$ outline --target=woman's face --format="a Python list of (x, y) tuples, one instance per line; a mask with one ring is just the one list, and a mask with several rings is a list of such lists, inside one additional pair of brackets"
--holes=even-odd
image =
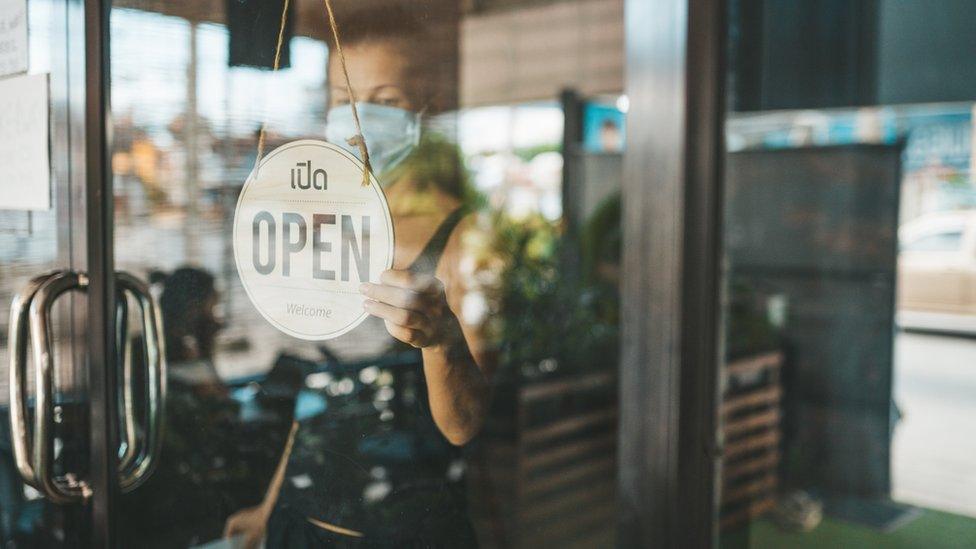
[[(418, 99), (419, 84), (417, 76), (411, 69), (408, 57), (403, 52), (405, 45), (402, 41), (394, 39), (359, 43), (343, 48), (352, 88), (357, 101), (393, 107), (416, 112), (422, 108)], [(340, 62), (337, 55), (329, 55), (328, 77), (330, 85), (329, 107), (333, 107), (348, 104), (350, 100)]]

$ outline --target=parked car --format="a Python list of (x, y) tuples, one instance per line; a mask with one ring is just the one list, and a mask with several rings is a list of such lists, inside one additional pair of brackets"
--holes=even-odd
[(924, 216), (903, 225), (899, 231), (899, 246), (897, 300), (899, 312), (916, 312), (976, 315), (976, 210), (944, 212)]

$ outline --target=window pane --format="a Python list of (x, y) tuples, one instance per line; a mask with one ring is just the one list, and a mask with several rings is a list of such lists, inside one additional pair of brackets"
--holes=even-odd
[(976, 178), (972, 170), (973, 88), (974, 63), (955, 60), (948, 52), (968, 41), (951, 33), (957, 21), (976, 14), (968, 2), (730, 2), (730, 7), (729, 113), (726, 122), (725, 226), (726, 352), (721, 365), (723, 464), (720, 517), (721, 545), (728, 548), (833, 547), (963, 547), (976, 540), (976, 457), (969, 428), (976, 418), (976, 371), (966, 367), (976, 356), (973, 254), (931, 253), (964, 251), (969, 219), (976, 208)]
[[(267, 547), (306, 547), (359, 541), (405, 546), (525, 546), (542, 543), (604, 547), (614, 544), (621, 177), (626, 98), (622, 96), (622, 2), (614, 0), (459, 2), (444, 0), (406, 2), (332, 0), (338, 41), (322, 0), (207, 2), (116, 1), (111, 16), (116, 264), (153, 284), (160, 301), (169, 365), (168, 422), (159, 469), (148, 483), (124, 497), (123, 546), (196, 546), (218, 539), (226, 530), (242, 540), (266, 536)], [(130, 315), (131, 359), (137, 373), (145, 361), (137, 315)], [(137, 393), (132, 417), (137, 433), (145, 427), (146, 406)], [(361, 180), (367, 155), (373, 179)], [(297, 147), (313, 156), (287, 157)]]

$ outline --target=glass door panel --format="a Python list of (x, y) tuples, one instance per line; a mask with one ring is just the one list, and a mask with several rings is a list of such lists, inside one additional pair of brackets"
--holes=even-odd
[[(47, 75), (49, 98), (50, 208), (26, 211), (0, 209), (0, 302), (17, 310), (3, 313), (0, 341), (0, 487), (0, 545), (26, 547), (74, 547), (84, 544), (90, 530), (87, 510), (81, 503), (59, 503), (44, 495), (39, 476), (69, 477), (85, 482), (89, 450), (88, 425), (89, 404), (86, 387), (84, 310), (85, 296), (72, 291), (53, 302), (47, 324), (51, 363), (51, 393), (45, 410), (51, 421), (43, 439), (54, 450), (47, 474), (37, 466), (34, 456), (37, 409), (35, 374), (41, 357), (30, 349), (39, 337), (29, 328), (34, 293), (51, 273), (84, 270), (84, 204), (77, 200), (85, 191), (75, 161), (84, 143), (71, 137), (79, 133), (78, 117), (72, 115), (72, 105), (83, 99), (83, 89), (71, 82), (80, 75), (74, 63), (83, 57), (83, 43), (77, 33), (83, 14), (67, 2), (42, 0), (27, 2), (28, 58), (27, 75)], [(25, 383), (12, 402), (10, 389), (12, 363)], [(20, 415), (26, 430), (22, 432), (11, 428), (11, 411), (20, 402), (23, 406)], [(9, 79), (25, 78), (21, 75), (9, 75)], [(16, 147), (15, 143), (3, 143), (3, 147)]]
[(970, 365), (975, 348), (970, 290), (974, 252), (972, 234), (974, 184), (971, 143), (974, 64), (953, 59), (956, 23), (974, 15), (972, 5), (963, 2), (911, 3), (730, 3), (731, 62), (725, 182), (726, 285), (728, 296), (723, 406), (724, 465), (721, 514), (722, 547), (963, 547), (976, 541), (976, 507), (972, 498), (976, 467), (969, 426), (976, 417), (976, 378)]
[[(116, 267), (150, 283), (160, 307), (168, 365), (165, 433), (157, 470), (147, 483), (124, 496), (118, 523), (124, 546), (188, 547), (229, 538), (270, 547), (326, 545), (360, 540), (397, 544), (526, 546), (545, 541), (596, 547), (613, 545), (615, 524), (620, 176), (626, 97), (622, 97), (622, 5), (616, 2), (354, 2), (334, 0), (335, 33), (323, 3), (309, 0), (213, 3), (116, 1), (111, 13), (111, 73)], [(249, 211), (247, 179), (308, 139), (337, 158), (365, 158), (355, 135), (361, 134), (374, 178), (361, 187), (361, 171), (318, 174), (319, 159), (294, 158), (260, 209)], [(384, 197), (392, 224), (391, 264), (379, 267), (382, 216), (367, 224), (336, 203), (335, 188)], [(291, 321), (314, 331), (364, 307), (368, 315), (349, 332), (334, 338), (296, 337)], [(134, 395), (127, 425), (141, 433), (148, 417), (142, 393)], [(317, 306), (334, 278), (341, 305)], [(143, 335), (130, 314), (126, 338), (136, 350)], [(235, 237), (240, 216), (249, 213), (243, 237)], [(576, 38), (600, 35), (581, 51)], [(524, 42), (519, 27), (539, 40)], [(133, 373), (144, 355), (133, 352)]]

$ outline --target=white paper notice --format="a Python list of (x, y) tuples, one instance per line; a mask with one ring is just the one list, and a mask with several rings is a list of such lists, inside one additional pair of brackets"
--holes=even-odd
[(26, 0), (0, 0), (0, 76), (22, 73), (28, 71), (28, 42), (27, 9)]
[(48, 78), (45, 74), (12, 77), (0, 80), (0, 209), (35, 210), (45, 210), (50, 208), (50, 178)]

